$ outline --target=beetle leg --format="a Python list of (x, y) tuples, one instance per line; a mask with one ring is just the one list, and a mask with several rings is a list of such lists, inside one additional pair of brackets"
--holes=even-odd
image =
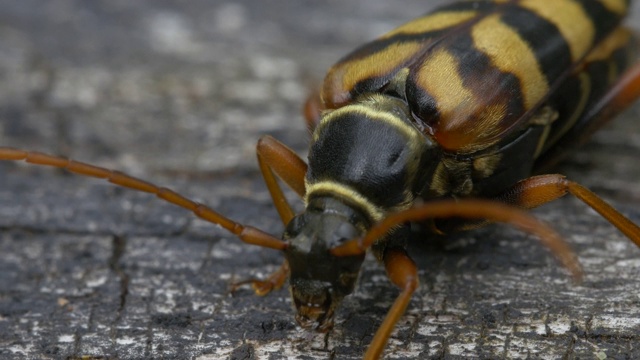
[[(303, 197), (305, 190), (304, 178), (307, 168), (306, 163), (293, 151), (283, 144), (270, 136), (262, 136), (257, 143), (256, 152), (260, 169), (275, 206), (285, 226), (289, 223), (295, 215), (281, 188), (275, 176), (276, 174), (299, 195)], [(231, 285), (232, 292), (242, 285), (250, 283), (256, 294), (260, 296), (266, 295), (272, 291), (281, 288), (289, 274), (289, 267), (286, 259), (277, 270), (265, 279), (251, 279), (238, 282)]]
[(379, 359), (392, 331), (407, 307), (413, 294), (419, 285), (416, 265), (403, 248), (394, 247), (385, 249), (383, 260), (389, 279), (397, 286), (402, 289), (377, 331), (364, 357), (364, 360), (374, 360)]
[(319, 86), (316, 90), (310, 93), (306, 100), (303, 108), (303, 112), (309, 132), (312, 134), (321, 119), (321, 114), (324, 109), (324, 106), (320, 94), (320, 90)]
[[(549, 174), (530, 177), (520, 181), (503, 193), (492, 199), (506, 204), (526, 209), (532, 209), (560, 198), (569, 193), (575, 196), (591, 207), (628, 237), (633, 242), (640, 247), (640, 228), (591, 191), (559, 174)], [(489, 221), (481, 220), (454, 224), (441, 226), (435, 226), (446, 232), (470, 230), (486, 225)]]
[(154, 194), (160, 199), (188, 210), (203, 220), (219, 225), (246, 243), (279, 250), (283, 250), (287, 247), (287, 243), (256, 228), (238, 223), (220, 214), (208, 207), (185, 197), (171, 190), (120, 172), (65, 158), (36, 152), (32, 152), (6, 147), (0, 147), (0, 160), (25, 161), (32, 164), (61, 168), (85, 176), (103, 179), (120, 186), (143, 192)]
[(274, 172), (290, 187), (301, 197), (305, 195), (305, 185), (304, 180), (307, 169), (307, 164), (292, 150), (285, 145), (270, 136), (265, 135), (259, 139), (256, 150), (259, 166), (268, 189), (271, 195), (274, 204), (284, 224), (288, 224), (294, 216), (293, 210), (286, 199), (278, 182), (275, 177)]
[(523, 180), (517, 183), (504, 193), (496, 198), (496, 200), (519, 207), (529, 209), (537, 207), (559, 198), (569, 193), (581, 200), (597, 212), (617, 228), (638, 246), (640, 247), (640, 227), (639, 227), (591, 191), (575, 182), (568, 180), (565, 176), (556, 174), (550, 174), (531, 177)]
[(289, 273), (289, 267), (286, 259), (281, 266), (277, 270), (271, 274), (264, 280), (256, 279), (252, 279), (234, 283), (231, 286), (231, 292), (235, 292), (237, 289), (239, 287), (246, 284), (251, 284), (255, 294), (260, 296), (264, 296), (270, 293), (271, 291), (280, 289), (284, 284), (288, 277)]

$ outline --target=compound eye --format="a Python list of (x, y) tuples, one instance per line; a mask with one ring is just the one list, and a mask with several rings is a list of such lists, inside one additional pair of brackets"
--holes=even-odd
[(350, 223), (346, 222), (342, 222), (334, 231), (331, 245), (332, 248), (340, 245), (347, 241), (359, 237), (360, 233), (357, 228)]
[(293, 218), (287, 225), (284, 233), (283, 236), (284, 239), (288, 239), (292, 238), (296, 236), (300, 233), (300, 230), (305, 226), (306, 220), (304, 216), (298, 215)]

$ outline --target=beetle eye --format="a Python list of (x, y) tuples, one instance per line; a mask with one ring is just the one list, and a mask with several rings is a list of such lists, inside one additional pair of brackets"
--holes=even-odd
[(297, 216), (295, 216), (287, 225), (287, 226), (283, 235), (283, 238), (288, 239), (294, 237), (300, 233), (300, 229), (305, 225), (306, 221), (305, 217), (300, 215)]
[(347, 241), (355, 238), (359, 236), (359, 232), (357, 228), (350, 223), (344, 222), (339, 225), (334, 231), (333, 235), (332, 248), (342, 244)]

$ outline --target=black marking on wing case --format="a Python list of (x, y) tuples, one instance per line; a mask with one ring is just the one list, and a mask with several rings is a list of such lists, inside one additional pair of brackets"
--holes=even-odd
[(596, 31), (594, 43), (597, 43), (604, 39), (612, 30), (619, 25), (622, 20), (621, 16), (610, 11), (599, 1), (589, 0), (578, 1), (588, 15), (592, 22)]
[(501, 17), (501, 21), (517, 31), (522, 39), (527, 42), (534, 52), (542, 70), (548, 81), (552, 81), (560, 76), (571, 68), (572, 62), (570, 49), (566, 41), (556, 26), (533, 12), (529, 10), (516, 6), (509, 6)]

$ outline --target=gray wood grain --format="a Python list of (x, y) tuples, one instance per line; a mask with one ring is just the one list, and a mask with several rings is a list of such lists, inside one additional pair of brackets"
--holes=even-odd
[[(254, 147), (259, 134), (272, 134), (303, 154), (308, 139), (299, 110), (309, 86), (319, 81), (330, 64), (355, 46), (429, 9), (424, 1), (304, 1), (287, 0), (210, 2), (206, 0), (137, 2), (118, 0), (84, 2), (23, 0), (4, 3), (0, 11), (0, 144), (61, 154), (123, 170), (191, 195), (235, 219), (277, 234), (282, 228), (255, 166)], [(358, 289), (341, 308), (334, 330), (325, 335), (307, 332), (297, 328), (286, 289), (260, 299), (248, 288), (229, 294), (231, 282), (268, 274), (282, 262), (279, 253), (247, 246), (220, 230), (150, 196), (49, 169), (2, 162), (0, 172), (0, 358), (64, 359), (89, 355), (102, 358), (285, 359), (359, 359), (397, 293), (374, 260), (366, 261)], [(576, 285), (534, 238), (500, 225), (448, 239), (412, 243), (411, 253), (419, 264), (421, 286), (393, 335), (386, 352), (389, 359), (440, 358), (640, 359), (640, 250), (578, 200), (566, 198), (535, 211), (536, 215), (552, 224), (572, 245), (585, 268), (586, 280)], [(634, 107), (567, 160), (560, 170), (600, 194), (636, 222), (640, 224), (640, 157), (639, 106)], [(640, 24), (638, 5), (628, 23)]]

